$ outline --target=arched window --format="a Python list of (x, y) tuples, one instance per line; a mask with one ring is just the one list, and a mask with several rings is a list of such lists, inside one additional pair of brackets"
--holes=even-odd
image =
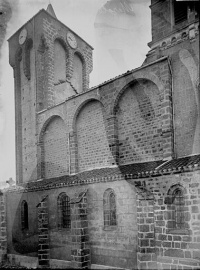
[(182, 230), (188, 229), (188, 225), (187, 223), (188, 219), (187, 214), (185, 211), (185, 192), (184, 188), (180, 185), (174, 185), (169, 189), (165, 202), (168, 206), (167, 208), (168, 214), (168, 227), (169, 229)]
[(67, 193), (61, 193), (58, 197), (58, 226), (60, 229), (63, 228), (71, 228), (71, 219), (70, 202), (70, 198), (65, 194)]
[(184, 197), (183, 190), (182, 190), (179, 188), (178, 188), (174, 190), (172, 195), (174, 210), (172, 216), (172, 218), (174, 222), (174, 228), (179, 229), (184, 229), (184, 222), (185, 224), (184, 216), (184, 204), (185, 206)]
[(21, 226), (22, 230), (28, 229), (28, 205), (26, 201), (24, 201), (26, 200), (22, 201), (21, 206)]
[(116, 214), (116, 199), (114, 191), (111, 189), (109, 189), (105, 191), (103, 201), (104, 219), (104, 226), (106, 227), (111, 226), (115, 226), (117, 225)]

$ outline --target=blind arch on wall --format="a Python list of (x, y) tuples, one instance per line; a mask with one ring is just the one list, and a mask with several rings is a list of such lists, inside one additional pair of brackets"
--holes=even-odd
[(84, 80), (83, 76), (84, 72), (83, 68), (84, 64), (83, 66), (83, 60), (81, 56), (77, 53), (74, 54), (73, 70), (72, 83), (78, 93), (81, 93), (83, 90), (83, 78)]
[(62, 118), (58, 116), (56, 116), (51, 118), (51, 119), (48, 123), (43, 133), (42, 146), (42, 157), (43, 163), (42, 161), (43, 167), (44, 167), (42, 171), (43, 177), (47, 178), (47, 179), (64, 175), (69, 174), (69, 150), (67, 132), (65, 124)]
[(76, 128), (78, 163), (78, 172), (99, 167), (103, 167), (108, 165), (110, 161), (111, 155), (106, 131), (106, 127), (105, 112), (104, 108), (100, 102), (96, 100), (90, 100), (83, 105), (77, 115), (75, 124)]
[(130, 164), (133, 162), (142, 162), (163, 159), (162, 132), (161, 104), (160, 93), (158, 87), (153, 81), (146, 79), (141, 79), (128, 84), (120, 94), (117, 100), (114, 111), (117, 120), (117, 124), (119, 147), (119, 165)]
[(66, 81), (66, 50), (64, 46), (60, 40), (58, 39), (57, 38), (54, 42), (54, 83), (57, 84), (61, 83), (65, 81)]

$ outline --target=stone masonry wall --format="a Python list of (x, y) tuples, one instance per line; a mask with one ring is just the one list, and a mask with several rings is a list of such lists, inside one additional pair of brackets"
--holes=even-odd
[(36, 139), (36, 117), (35, 112), (36, 108), (35, 91), (35, 66), (34, 68), (35, 63), (34, 58), (35, 60), (35, 53), (32, 47), (30, 51), (29, 67), (30, 69), (30, 77), (29, 79), (25, 76), (24, 71), (24, 66), (26, 62), (24, 59), (26, 54), (24, 53), (22, 59), (23, 61), (20, 62), (21, 86), (21, 95), (22, 125), (22, 164), (23, 171), (22, 172), (23, 176), (22, 177), (25, 181), (29, 180), (33, 180), (36, 176), (36, 172), (34, 170), (36, 166), (36, 151), (35, 147)]
[[(55, 115), (60, 116), (64, 121), (66, 125), (66, 132), (70, 139), (70, 172), (78, 172), (78, 161), (81, 170), (103, 166), (110, 166), (120, 163), (119, 156), (121, 155), (121, 161), (125, 164), (147, 160), (167, 158), (172, 157), (173, 153), (172, 105), (171, 102), (171, 89), (170, 85), (171, 79), (167, 61), (163, 60), (159, 64), (150, 66), (134, 72), (134, 71), (111, 82), (95, 88), (90, 91), (69, 99), (64, 103), (38, 113), (38, 120), (37, 124), (38, 130), (38, 135), (42, 139), (45, 124)], [(144, 120), (136, 127), (133, 123), (135, 131), (130, 130), (130, 124), (125, 122), (122, 128), (119, 123), (123, 120), (117, 110), (124, 92), (125, 98), (127, 88), (131, 85), (137, 84), (138, 81), (140, 86), (144, 82), (146, 97), (146, 103), (140, 106), (137, 100), (137, 94), (133, 94), (132, 98), (137, 106), (132, 107), (134, 113), (134, 111)], [(103, 117), (100, 122), (92, 120), (98, 111), (96, 107), (91, 105), (91, 99), (94, 103), (100, 100), (103, 113)], [(120, 155), (119, 154), (119, 136), (121, 136), (121, 132), (124, 132), (123, 141), (127, 138), (131, 143), (120, 146)], [(140, 145), (139, 154), (132, 158), (130, 155), (130, 148), (139, 147)], [(79, 125), (83, 129), (87, 126), (91, 128), (91, 132), (81, 130), (81, 138), (79, 135)], [(107, 132), (98, 139), (99, 134), (103, 131), (103, 125)], [(127, 107), (125, 102), (122, 109), (128, 113)], [(136, 144), (134, 141), (137, 135), (139, 141)], [(127, 158), (122, 158), (128, 150)], [(152, 138), (155, 143), (149, 142), (149, 138)], [(40, 151), (38, 151), (38, 162), (40, 159)], [(145, 134), (141, 138), (141, 133), (146, 130)], [(90, 118), (86, 117), (86, 112), (90, 114)], [(91, 141), (95, 148), (91, 150)], [(155, 114), (155, 120), (151, 117)], [(38, 145), (39, 149), (43, 145)], [(109, 145), (109, 150), (105, 146)], [(152, 115), (148, 116), (149, 112)]]
[(161, 109), (161, 104), (160, 100), (159, 91), (155, 84), (149, 81), (139, 81), (134, 84), (129, 86), (127, 90), (121, 96), (116, 110), (117, 110), (116, 114), (118, 126), (119, 154), (119, 164), (125, 164), (135, 162), (139, 162), (153, 160), (158, 160), (163, 158), (162, 132)]
[[(176, 24), (174, 22), (174, 2), (178, 5), (180, 5), (180, 13), (181, 11), (181, 1), (162, 1), (153, 0), (151, 5), (152, 15), (152, 42), (149, 43), (151, 49), (145, 61), (152, 61), (165, 55), (169, 57), (172, 75), (172, 94), (173, 102), (174, 124), (174, 149), (176, 157), (182, 157), (188, 155), (200, 153), (200, 146), (199, 142), (200, 138), (199, 95), (199, 22), (197, 14), (193, 9), (188, 7), (188, 11), (187, 20), (184, 20)], [(198, 1), (192, 1), (191, 5), (195, 4), (197, 10)], [(187, 6), (190, 1), (186, 1)]]
[[(142, 185), (146, 182), (146, 189), (154, 198), (153, 204), (150, 208), (146, 207), (149, 213), (145, 214), (140, 211), (143, 200), (139, 199), (138, 214), (140, 219), (139, 222), (144, 224), (139, 226), (139, 230), (138, 235), (141, 239), (139, 243), (140, 249), (143, 253), (142, 257), (140, 256), (140, 265), (146, 269), (152, 269), (150, 261), (153, 259), (154, 263), (157, 262), (158, 269), (198, 269), (200, 266), (200, 184), (199, 182), (200, 172), (191, 173), (186, 173), (157, 177), (145, 180)], [(185, 224), (185, 229), (181, 230), (173, 229), (171, 216), (170, 213), (171, 206), (167, 204), (166, 196), (171, 186), (178, 184), (182, 186), (186, 192), (184, 196), (185, 202), (184, 210)], [(151, 227), (145, 219), (149, 215), (149, 220), (154, 218), (154, 231), (151, 231)], [(148, 250), (156, 254), (150, 255)], [(145, 234), (141, 234), (141, 228)], [(154, 233), (154, 239), (152, 239), (153, 233)], [(152, 208), (154, 212), (152, 216)], [(143, 219), (140, 215), (144, 215)], [(148, 204), (147, 199), (145, 204)]]
[[(91, 264), (105, 265), (124, 268), (136, 268), (137, 264), (137, 229), (136, 202), (136, 195), (134, 187), (123, 179), (116, 181), (99, 183), (95, 183), (88, 185), (65, 187), (59, 187), (59, 188), (34, 192), (26, 192), (18, 193), (8, 192), (8, 198), (9, 204), (7, 216), (7, 224), (9, 239), (8, 238), (9, 253), (16, 254), (21, 254), (24, 256), (37, 256), (38, 244), (38, 234), (37, 225), (38, 215), (36, 206), (41, 202), (44, 197), (48, 195), (48, 224), (49, 249), (50, 259), (64, 260), (72, 262), (71, 250), (73, 250), (73, 241), (77, 241), (76, 246), (81, 244), (80, 239), (85, 239), (86, 244), (85, 248), (91, 250)], [(77, 203), (77, 207), (74, 206), (77, 212), (72, 218), (71, 229), (67, 230), (66, 228), (60, 229), (58, 226), (58, 221), (57, 200), (60, 193), (65, 192), (70, 199), (78, 197), (77, 195), (84, 191), (87, 187), (87, 212), (84, 206), (85, 202)], [(112, 189), (116, 196), (117, 226), (110, 228), (104, 228), (103, 207), (103, 202), (104, 192), (108, 189)], [(20, 219), (20, 205), (23, 200), (27, 200), (29, 212), (29, 230), (22, 233)], [(87, 213), (88, 231), (86, 234), (87, 227), (85, 221)], [(80, 256), (87, 256), (83, 251)], [(81, 235), (75, 235), (76, 231), (81, 233)], [(79, 221), (79, 215), (83, 217)]]
[(106, 123), (104, 113), (104, 109), (99, 101), (91, 101), (83, 107), (79, 113), (76, 123), (77, 146), (78, 154), (78, 172), (97, 167), (104, 167), (110, 165), (111, 154), (108, 143), (106, 131)]
[(89, 269), (91, 265), (90, 247), (89, 238), (88, 226), (87, 209), (87, 199), (86, 192), (88, 191), (85, 191), (80, 193), (78, 197), (74, 198), (70, 201), (71, 205), (72, 222), (71, 223), (72, 229), (71, 233), (72, 245), (71, 253), (72, 259), (72, 266), (77, 269)]
[[(152, 17), (152, 41), (148, 44), (158, 46), (157, 42), (161, 42), (164, 46), (168, 46), (170, 42), (175, 43), (178, 41), (180, 44), (181, 34), (183, 33), (179, 33), (183, 30), (185, 32), (183, 38), (187, 40), (187, 36), (188, 30), (187, 28), (189, 24), (190, 26), (189, 28), (194, 30), (194, 26), (193, 23), (197, 22), (199, 18), (197, 14), (197, 10), (199, 9), (198, 2), (199, 1), (192, 1), (193, 3), (189, 3), (191, 1), (186, 1), (187, 3), (177, 3), (180, 1), (171, 0), (173, 1), (163, 0), (162, 1), (156, 0), (152, 0), (150, 6), (152, 14), (151, 19)], [(195, 8), (192, 6), (195, 2)], [(192, 31), (192, 36), (195, 33)], [(181, 47), (179, 43), (179, 48)], [(191, 4), (190, 6), (187, 4)]]
[[(22, 151), (22, 115), (21, 110), (18, 109), (21, 107), (21, 91), (18, 91), (18, 95), (15, 95), (15, 119), (16, 125), (15, 123), (16, 129), (16, 175), (16, 183), (18, 184), (21, 182), (23, 182), (22, 173), (22, 158), (23, 160)], [(15, 78), (15, 91), (16, 91), (21, 88), (21, 84), (20, 67), (20, 62), (22, 59), (22, 49), (21, 49), (16, 53), (15, 58), (14, 76)]]
[[(135, 208), (136, 210), (136, 194), (133, 186), (123, 180), (121, 181), (117, 181), (94, 184), (90, 185), (88, 191), (88, 218), (89, 236), (91, 251), (91, 263), (95, 264), (132, 269), (137, 269), (137, 218)], [(104, 226), (103, 207), (103, 198), (104, 192), (109, 189), (112, 189), (116, 197), (116, 203), (117, 225), (109, 228)]]
[(83, 84), (84, 72), (85, 72), (84, 70), (85, 68), (83, 62), (77, 53), (75, 54), (74, 55), (74, 70), (73, 75), (71, 81), (73, 86), (79, 94), (80, 93), (82, 92), (84, 83)]
[[(74, 70), (74, 57), (75, 53), (79, 53), (77, 54), (82, 56), (81, 57), (84, 62), (83, 65), (83, 91), (87, 91), (89, 87), (89, 75), (92, 70), (92, 49), (84, 42), (77, 36), (76, 37), (78, 45), (77, 49), (72, 49), (66, 41), (66, 36), (69, 29), (54, 19), (49, 17), (43, 20), (43, 25), (44, 35), (46, 39), (49, 48), (48, 53), (49, 58), (48, 65), (48, 95), (49, 105), (54, 104), (56, 100), (54, 90), (55, 89), (54, 82), (54, 43), (55, 39), (60, 39), (64, 45), (66, 50), (66, 60), (67, 65), (66, 76), (65, 80), (62, 82), (68, 82), (73, 89), (74, 87), (72, 84), (71, 80)], [(56, 90), (58, 87), (56, 85)], [(76, 88), (75, 91), (76, 93)]]
[[(83, 215), (87, 212), (89, 244), (91, 251), (91, 263), (102, 265), (132, 269), (132, 268), (147, 269), (177, 269), (198, 269), (200, 265), (200, 229), (200, 185), (199, 180), (200, 174), (199, 170), (194, 172), (182, 173), (168, 175), (158, 176), (140, 179), (131, 179), (130, 176), (126, 182), (123, 178), (117, 181), (108, 180), (108, 182), (98, 183), (92, 183), (88, 185), (61, 187), (43, 191), (19, 193), (7, 193), (9, 204), (7, 216), (8, 241), (9, 251), (13, 245), (19, 254), (23, 249), (33, 253), (34, 241), (38, 243), (34, 235), (35, 219), (37, 221), (36, 202), (40, 201), (44, 196), (49, 195), (49, 226), (50, 252), (51, 258), (66, 260), (70, 260), (69, 253), (73, 248), (72, 236), (75, 236), (73, 229), (75, 225), (79, 226), (81, 223), (72, 216), (72, 220), (75, 222), (71, 230), (67, 233), (59, 230), (58, 226), (57, 205), (57, 199), (60, 193), (65, 192), (71, 198), (75, 197), (86, 188), (88, 189), (87, 196), (87, 211), (84, 210)], [(170, 205), (167, 199), (170, 188), (175, 185), (182, 185), (185, 191), (184, 197), (185, 201), (184, 212), (186, 227), (182, 230), (173, 230), (170, 212)], [(117, 225), (108, 229), (104, 226), (103, 211), (103, 199), (105, 191), (112, 188), (116, 197)], [(21, 201), (25, 199), (28, 203), (30, 216), (30, 223), (29, 231), (18, 239), (19, 242), (13, 242), (12, 235), (21, 234), (20, 215), (20, 207), (13, 217), (13, 208), (18, 208), (16, 199)], [(81, 209), (77, 203), (78, 209)], [(78, 241), (79, 238), (73, 238)]]
[(151, 21), (152, 27), (152, 41), (154, 42), (168, 35), (171, 31), (172, 17), (171, 19), (172, 14), (170, 8), (171, 10), (171, 1), (159, 1), (153, 0), (152, 3), (151, 7), (152, 17), (152, 23)]
[[(166, 57), (153, 64), (147, 65), (136, 69), (96, 87), (76, 95), (69, 97), (60, 104), (55, 104), (54, 95), (54, 40), (59, 39), (66, 48), (68, 55), (68, 67), (66, 70), (66, 83), (68, 83), (73, 75), (73, 54), (76, 53), (83, 61), (83, 67), (85, 65), (86, 75), (83, 70), (83, 76), (88, 76), (92, 69), (92, 51), (91, 47), (77, 36), (78, 49), (73, 50), (69, 47), (66, 38), (68, 28), (64, 27), (61, 23), (49, 17), (45, 12), (42, 11), (35, 20), (35, 28), (38, 32), (33, 41), (33, 49), (36, 49), (35, 54), (36, 65), (38, 65), (37, 95), (34, 101), (32, 98), (34, 94), (32, 90), (31, 95), (31, 107), (24, 106), (21, 117), (23, 121), (17, 120), (17, 127), (23, 123), (23, 134), (18, 130), (17, 144), (19, 148), (17, 154), (18, 172), (22, 169), (22, 160), (27, 160), (27, 166), (23, 167), (27, 176), (23, 179), (20, 173), (18, 177), (21, 182), (39, 179), (43, 176), (41, 170), (40, 166), (43, 154), (41, 141), (46, 123), (50, 118), (56, 115), (61, 117), (65, 121), (67, 138), (70, 138), (69, 164), (71, 173), (78, 172), (78, 146), (76, 130), (76, 125), (77, 117), (82, 107), (89, 105), (89, 101), (93, 99), (101, 102), (104, 113), (104, 122), (106, 129), (106, 137), (103, 144), (108, 145), (110, 152), (106, 152), (105, 157), (99, 158), (106, 160), (106, 166), (111, 166), (119, 163), (119, 146), (116, 108), (120, 102), (120, 98), (129, 85), (142, 80), (155, 84), (159, 92), (157, 100), (159, 105), (156, 110), (160, 110), (159, 126), (163, 127), (161, 132), (159, 128), (148, 129), (149, 125), (149, 121), (144, 120), (148, 130), (155, 134), (151, 136), (159, 137), (161, 143), (156, 145), (156, 159), (160, 158), (168, 159), (173, 156), (173, 140), (172, 117), (171, 82), (171, 77), (168, 63)], [(17, 52), (14, 45), (18, 44), (17, 33), (10, 42), (10, 63), (14, 66), (16, 61), (13, 58)], [(21, 153), (20, 146), (22, 141), (25, 147), (25, 118), (30, 127), (26, 132), (28, 136), (31, 132), (31, 140), (28, 148)], [(37, 123), (30, 115), (30, 109), (33, 104), (35, 110), (44, 109), (36, 113)], [(144, 141), (140, 144), (147, 144), (142, 151), (153, 152), (154, 150), (143, 137)], [(32, 24), (30, 22), (27, 26), (29, 39), (33, 36)], [(24, 71), (22, 67), (20, 76), (25, 76), (19, 81), (26, 85), (27, 78), (23, 73)], [(16, 92), (18, 96), (22, 86), (16, 84)], [(124, 150), (120, 149), (122, 156), (127, 151), (129, 146), (127, 144)], [(132, 162), (129, 156), (123, 163), (123, 164)], [(16, 115), (20, 114), (20, 103), (17, 108)], [(87, 143), (85, 146), (81, 146), (86, 154)], [(102, 139), (97, 144), (99, 149)], [(16, 72), (17, 81), (20, 75)], [(141, 107), (137, 112), (142, 114)], [(141, 161), (139, 157), (133, 161)], [(31, 73), (31, 80), (35, 75)], [(99, 150), (95, 152), (97, 158)], [(95, 166), (99, 166), (99, 160)], [(144, 159), (148, 158), (145, 153)], [(151, 103), (154, 102), (153, 96)], [(134, 135), (140, 136), (139, 133)], [(30, 119), (26, 117), (28, 114)]]
[(155, 226), (154, 203), (154, 197), (145, 190), (138, 190), (137, 203), (137, 213), (138, 235), (138, 248), (137, 255), (138, 269), (157, 269), (157, 257), (155, 251)]
[(199, 91), (198, 87), (199, 81), (199, 42), (185, 41), (185, 45), (184, 48), (180, 48), (177, 43), (177, 45), (166, 50), (172, 55), (171, 65), (172, 65), (174, 81), (174, 92), (173, 96), (175, 105), (174, 108), (175, 136), (175, 149), (178, 157), (194, 154), (200, 153), (200, 146), (199, 142), (200, 138), (200, 120), (199, 113), (200, 109), (199, 98)]
[(36, 56), (36, 63), (37, 67), (36, 71), (37, 81), (36, 89), (37, 93), (36, 104), (36, 111), (40, 111), (47, 107), (48, 105), (48, 100), (47, 96), (48, 92), (47, 93), (48, 85), (48, 68), (45, 67), (48, 67), (48, 46), (45, 39), (44, 35), (41, 35), (39, 42), (39, 43)]
[(51, 178), (57, 176), (65, 175), (69, 173), (69, 158), (68, 139), (66, 134), (66, 130), (64, 122), (61, 118), (57, 117), (54, 117), (47, 126), (45, 130), (45, 133), (43, 139), (43, 153), (42, 166), (44, 166), (44, 172), (43, 177), (48, 178), (46, 179)]

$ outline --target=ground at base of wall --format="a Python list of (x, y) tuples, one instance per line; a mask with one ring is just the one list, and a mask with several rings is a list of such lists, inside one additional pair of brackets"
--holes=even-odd
[(119, 268), (110, 266), (102, 265), (92, 264), (91, 267), (92, 270), (97, 270), (95, 269), (102, 270), (113, 270), (111, 269), (120, 270), (129, 270), (125, 268)]
[[(0, 264), (0, 269), (12, 268), (17, 269), (37, 269), (38, 267), (38, 258), (36, 257), (25, 256), (14, 254), (8, 254), (7, 257), (7, 261), (3, 263)], [(71, 261), (58, 260), (54, 259), (50, 259), (50, 269), (72, 269), (71, 265)], [(101, 270), (105, 269), (106, 270), (128, 270), (128, 269), (109, 266), (104, 265), (92, 264), (91, 267), (91, 269)]]
[(1, 263), (0, 265), (0, 269), (4, 269), (8, 268), (11, 269), (9, 268), (18, 269), (27, 269), (29, 268), (25, 267), (19, 265), (13, 264), (8, 263), (10, 262), (4, 262), (6, 263)]

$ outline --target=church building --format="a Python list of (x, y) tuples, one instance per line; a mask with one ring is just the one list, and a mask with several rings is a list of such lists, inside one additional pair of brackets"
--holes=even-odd
[(102, 83), (95, 87), (89, 88), (89, 76), (93, 69), (93, 48), (77, 34), (58, 19), (50, 3), (46, 10), (42, 9), (9, 38), (9, 62), (13, 69), (15, 90), (16, 156), (16, 185), (0, 191), (0, 258), (2, 262), (7, 260), (12, 263), (33, 268), (102, 269), (200, 269), (200, 97), (199, 74), (199, 1), (151, 0), (152, 40), (148, 43), (149, 51), (141, 66)]

